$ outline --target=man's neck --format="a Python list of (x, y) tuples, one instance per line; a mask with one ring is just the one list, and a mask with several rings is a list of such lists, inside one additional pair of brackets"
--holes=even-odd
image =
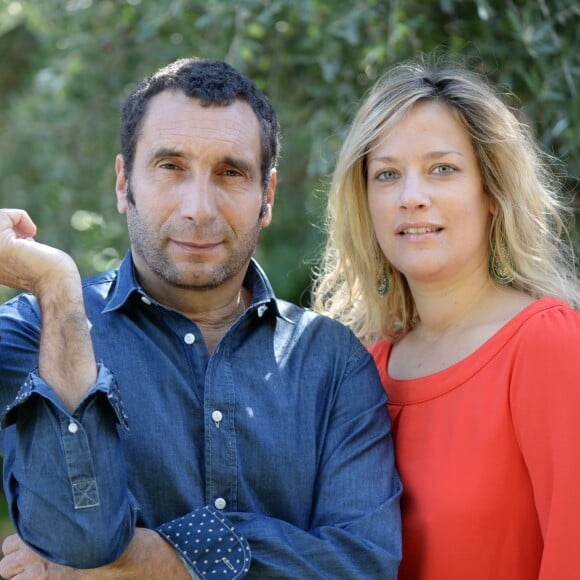
[(250, 304), (252, 299), (251, 292), (243, 286), (232, 299), (220, 305), (214, 304), (212, 308), (207, 308), (202, 311), (197, 308), (192, 312), (179, 311), (194, 321), (199, 327), (204, 337), (208, 351), (211, 354), (223, 336), (231, 326), (245, 311)]
[(203, 335), (209, 352), (213, 352), (218, 342), (230, 327), (241, 315), (252, 302), (252, 292), (239, 284), (232, 284), (233, 280), (216, 288), (184, 288), (172, 287), (170, 291), (159, 292), (157, 287), (152, 291), (144, 285), (145, 290), (160, 303), (188, 317), (198, 325)]

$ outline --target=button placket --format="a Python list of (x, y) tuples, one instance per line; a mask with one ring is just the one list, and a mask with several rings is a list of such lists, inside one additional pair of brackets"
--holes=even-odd
[[(206, 500), (213, 508), (218, 509), (236, 510), (237, 469), (237, 455), (236, 434), (234, 417), (236, 380), (234, 371), (231, 366), (231, 344), (232, 338), (239, 329), (237, 326), (227, 332), (211, 356), (206, 375), (204, 397), (207, 444), (206, 469), (207, 484), (206, 489)], [(224, 501), (224, 507), (220, 508), (221, 502), (215, 503), (219, 499)]]

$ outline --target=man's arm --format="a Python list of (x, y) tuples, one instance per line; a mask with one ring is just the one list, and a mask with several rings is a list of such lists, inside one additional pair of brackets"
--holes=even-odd
[(118, 560), (108, 565), (96, 569), (80, 570), (53, 563), (43, 558), (33, 551), (16, 535), (12, 535), (5, 539), (2, 545), (4, 557), (0, 562), (0, 575), (5, 579), (17, 578), (17, 580), (36, 580), (41, 577), (56, 580), (158, 580), (162, 578), (170, 578), (174, 580), (190, 580), (191, 576), (187, 572), (176, 552), (155, 532), (138, 527), (130, 544)]
[(254, 517), (242, 514), (232, 515), (231, 520), (238, 532), (246, 537), (252, 549), (252, 572), (256, 577), (303, 578), (357, 578), (391, 580), (396, 578), (401, 555), (401, 529), (399, 500), (402, 488), (395, 466), (386, 397), (373, 361), (368, 351), (351, 335), (350, 346), (344, 352), (347, 364), (333, 393), (333, 410), (328, 423), (319, 434), (323, 445), (319, 463), (309, 528), (302, 530), (282, 521), (260, 516)]
[(39, 357), (39, 374), (54, 391), (70, 412), (75, 408), (96, 380), (97, 368), (85, 313), (80, 276), (75, 263), (66, 253), (34, 241), (36, 227), (26, 212), (16, 209), (0, 209), (0, 284), (33, 293), (39, 302), (42, 312), (42, 330)]
[[(80, 276), (74, 261), (66, 253), (33, 241), (37, 229), (26, 212), (14, 209), (0, 210), (0, 283), (33, 293), (40, 308), (40, 314), (31, 308), (32, 299), (25, 301), (15, 300), (1, 309), (0, 380), (5, 395), (22, 384), (18, 393), (2, 414), (2, 448), (4, 463), (4, 486), (13, 523), (20, 534), (35, 550), (57, 561), (83, 567), (97, 566), (114, 560), (128, 544), (134, 530), (135, 512), (126, 485), (126, 474), (122, 467), (122, 451), (117, 432), (117, 418), (113, 412), (104, 413), (103, 406), (108, 405), (116, 387), (114, 379), (104, 367), (98, 370), (85, 313)], [(99, 417), (98, 437), (84, 429), (84, 420), (95, 415)], [(92, 462), (91, 450), (99, 445), (99, 456)], [(104, 471), (112, 472), (106, 482), (98, 475)], [(23, 313), (18, 310), (25, 303), (29, 305)]]

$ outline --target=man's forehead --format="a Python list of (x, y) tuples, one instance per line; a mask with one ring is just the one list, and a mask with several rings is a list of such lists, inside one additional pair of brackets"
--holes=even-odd
[(170, 114), (186, 114), (187, 112), (213, 118), (239, 116), (243, 117), (247, 122), (254, 122), (259, 128), (259, 121), (254, 111), (249, 103), (245, 100), (238, 98), (227, 104), (215, 103), (208, 103), (195, 96), (187, 96), (183, 91), (177, 90), (165, 90), (152, 97), (147, 105), (147, 109), (144, 116), (144, 122), (149, 117), (160, 115), (162, 118), (171, 119)]
[(204, 106), (199, 99), (190, 97), (181, 92), (165, 91), (152, 98), (142, 124), (138, 141), (145, 142), (146, 148), (185, 148), (196, 143), (201, 146), (211, 147), (215, 145), (243, 147), (259, 155), (261, 151), (261, 129), (257, 117), (248, 103), (239, 99), (228, 105), (214, 105)]

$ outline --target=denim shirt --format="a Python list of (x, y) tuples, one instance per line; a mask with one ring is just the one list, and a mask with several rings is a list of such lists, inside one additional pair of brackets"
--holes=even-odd
[(24, 293), (0, 307), (0, 402), (3, 407), (1, 441), (4, 458), (4, 485), (12, 520), (20, 535), (45, 557), (77, 567), (95, 567), (117, 558), (130, 541), (135, 525), (157, 530), (178, 552), (193, 577), (247, 578), (395, 578), (401, 554), (399, 498), (402, 486), (395, 470), (386, 399), (371, 356), (349, 330), (334, 321), (276, 298), (262, 269), (252, 260), (244, 284), (253, 293), (252, 305), (232, 325), (210, 355), (198, 326), (189, 318), (156, 302), (137, 284), (130, 252), (119, 268), (83, 282), (86, 309), (99, 370), (97, 382), (72, 414), (37, 374), (41, 314), (36, 299)]

